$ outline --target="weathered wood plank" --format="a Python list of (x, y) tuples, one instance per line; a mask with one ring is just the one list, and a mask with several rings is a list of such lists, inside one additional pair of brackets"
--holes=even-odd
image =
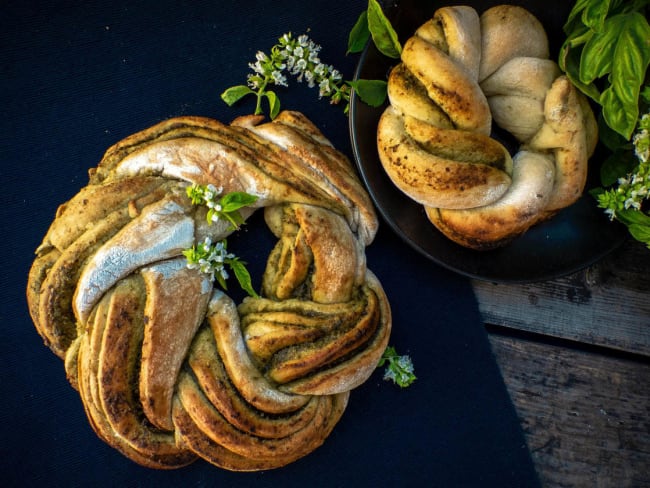
[(622, 350), (650, 356), (650, 250), (636, 241), (630, 240), (621, 248), (600, 262), (581, 272), (552, 281), (537, 283), (508, 285), (474, 281), (473, 285), (484, 322)]
[(537, 470), (544, 487), (650, 487), (650, 364), (519, 339), (490, 333), (492, 348), (517, 411)]

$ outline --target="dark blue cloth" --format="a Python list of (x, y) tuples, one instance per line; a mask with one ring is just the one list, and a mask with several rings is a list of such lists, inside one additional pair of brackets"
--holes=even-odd
[[(277, 471), (242, 474), (226, 472), (201, 461), (177, 471), (157, 471), (139, 467), (100, 441), (89, 426), (78, 395), (66, 381), (62, 362), (45, 347), (29, 319), (25, 298), (26, 278), (34, 254), (58, 207), (87, 183), (87, 169), (95, 166), (108, 146), (165, 118), (186, 114), (209, 116), (227, 122), (254, 109), (253, 98), (231, 108), (218, 98), (226, 87), (244, 83), (257, 50), (267, 51), (284, 32), (307, 33), (322, 46), (321, 59), (351, 78), (358, 58), (345, 55), (348, 32), (366, 3), (362, 1), (128, 1), (97, 2), (16, 0), (3, 3), (0, 16), (0, 71), (2, 119), (0, 151), (2, 191), (2, 279), (0, 293), (2, 400), (0, 404), (0, 462), (4, 486), (413, 486), (535, 486), (537, 482), (522, 431), (490, 349), (469, 281), (441, 268), (409, 249), (384, 224), (367, 252), (368, 263), (385, 287), (394, 313), (392, 344), (402, 353), (411, 354), (419, 380), (403, 391), (383, 379), (378, 369), (367, 383), (353, 392), (347, 412), (323, 446), (305, 458)], [(347, 155), (352, 158), (347, 119), (340, 108), (318, 99), (317, 92), (293, 81), (289, 90), (278, 90), (283, 107), (302, 111)], [(252, 268), (261, 269), (265, 255), (260, 252)]]

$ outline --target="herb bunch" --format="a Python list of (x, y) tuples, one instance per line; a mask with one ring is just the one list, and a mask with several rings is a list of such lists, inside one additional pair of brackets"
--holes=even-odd
[[(646, 112), (639, 120), (638, 128), (632, 139), (633, 152), (638, 164), (628, 173), (618, 178), (614, 186), (606, 191), (600, 188), (593, 192), (597, 199), (599, 207), (605, 209), (605, 213), (609, 215), (611, 219), (616, 219), (626, 225), (632, 237), (645, 244), (650, 250), (650, 217), (643, 205), (650, 199), (650, 112)], [(618, 151), (619, 155), (623, 151)]]
[(650, 122), (647, 113), (650, 106), (650, 87), (648, 83), (648, 67), (650, 63), (650, 25), (647, 19), (649, 0), (577, 0), (564, 26), (567, 37), (560, 50), (559, 65), (576, 87), (593, 100), (599, 107), (599, 141), (612, 152), (604, 162), (600, 170), (601, 187), (593, 189), (591, 193), (608, 216), (625, 224), (632, 236), (650, 247), (650, 218), (644, 205), (648, 198), (648, 168), (647, 153), (643, 148), (648, 145), (648, 126)]
[[(266, 99), (270, 118), (275, 118), (280, 111), (281, 105), (278, 95), (272, 87), (288, 87), (288, 76), (294, 76), (298, 82), (306, 82), (310, 88), (317, 87), (319, 98), (327, 98), (333, 105), (344, 103), (344, 113), (348, 113), (351, 93), (353, 89), (362, 102), (374, 107), (382, 105), (386, 99), (387, 89), (386, 80), (345, 80), (339, 70), (321, 61), (320, 56), (321, 47), (305, 34), (296, 37), (290, 32), (282, 35), (270, 50), (270, 54), (258, 50), (255, 62), (248, 63), (252, 72), (247, 75), (247, 84), (233, 86), (225, 90), (221, 95), (222, 100), (230, 106), (249, 95), (254, 95), (256, 99), (255, 114), (264, 114), (263, 103)], [(352, 29), (348, 41), (348, 53), (356, 53), (361, 51), (371, 35), (375, 43), (383, 53), (392, 57), (399, 57), (401, 47), (395, 33), (376, 0), (369, 0), (367, 11), (363, 12)]]
[(230, 224), (232, 230), (237, 229), (245, 222), (239, 211), (241, 209), (252, 204), (257, 200), (256, 196), (243, 192), (231, 192), (222, 196), (223, 188), (216, 188), (213, 184), (203, 185), (194, 184), (186, 188), (187, 195), (194, 205), (206, 205), (209, 209), (206, 216), (209, 224), (216, 222), (221, 219), (227, 220)]
[(650, 26), (647, 20), (647, 8), (650, 0), (578, 0), (573, 7), (563, 28), (567, 37), (560, 50), (559, 65), (576, 87), (596, 102), (602, 109), (602, 115), (607, 126), (626, 140), (630, 140), (639, 118), (639, 97), (647, 77), (647, 69), (650, 62)]
[(386, 366), (383, 379), (387, 381), (391, 381), (402, 388), (410, 386), (416, 379), (414, 368), (411, 358), (407, 355), (401, 355), (397, 354), (396, 349), (392, 346), (388, 346), (384, 352), (378, 364), (378, 367)]
[(263, 114), (262, 102), (265, 98), (268, 102), (269, 116), (274, 119), (280, 111), (281, 105), (277, 93), (269, 88), (273, 86), (288, 87), (287, 75), (294, 76), (298, 82), (306, 82), (310, 88), (318, 87), (319, 98), (328, 98), (331, 104), (345, 103), (344, 112), (348, 113), (351, 90), (355, 89), (363, 101), (373, 106), (379, 106), (384, 102), (386, 93), (385, 82), (377, 80), (358, 80), (350, 81), (344, 80), (342, 74), (332, 66), (322, 62), (319, 57), (321, 47), (304, 34), (294, 38), (292, 33), (286, 33), (278, 39), (278, 43), (271, 48), (270, 55), (260, 51), (256, 54), (256, 61), (248, 64), (252, 71), (248, 76), (246, 85), (239, 85), (228, 88), (221, 95), (222, 100), (231, 106), (247, 95), (255, 95), (257, 100), (255, 114)]
[[(234, 274), (242, 289), (254, 298), (258, 296), (253, 287), (250, 274), (246, 268), (246, 264), (233, 254), (227, 251), (227, 240), (223, 239), (215, 243), (207, 236), (204, 241), (182, 252), (187, 261), (187, 267), (191, 269), (197, 269), (209, 275), (212, 281), (216, 280), (223, 289), (227, 289), (226, 281), (230, 276), (226, 268), (227, 265)], [(239, 210), (254, 203), (258, 197), (242, 192), (233, 192), (222, 195), (223, 190), (212, 185), (202, 185), (194, 184), (186, 188), (186, 193), (194, 205), (204, 205), (208, 207), (207, 220), (209, 225), (223, 219), (229, 222), (229, 230), (238, 229), (245, 222)]]

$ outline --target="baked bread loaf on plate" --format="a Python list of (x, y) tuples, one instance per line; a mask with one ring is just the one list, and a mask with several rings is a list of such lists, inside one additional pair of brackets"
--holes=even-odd
[[(548, 39), (541, 23), (525, 8), (501, 4), (480, 14), (469, 6), (440, 7), (404, 44), (400, 63), (391, 71), (388, 81), (389, 106), (380, 118), (377, 133), (377, 147), (382, 166), (393, 183), (410, 198), (423, 205), (430, 221), (447, 237), (465, 247), (482, 250), (503, 246), (535, 224), (549, 218), (581, 197), (586, 182), (588, 162), (597, 142), (597, 124), (587, 101), (549, 57)], [(490, 137), (493, 122), (510, 133), (520, 146), (516, 154), (511, 155), (502, 144)]]

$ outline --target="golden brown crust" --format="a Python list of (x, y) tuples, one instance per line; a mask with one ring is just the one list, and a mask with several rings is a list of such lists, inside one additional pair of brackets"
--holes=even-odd
[[(226, 469), (246, 471), (281, 467), (320, 447), (343, 414), (350, 391), (368, 378), (385, 350), (391, 328), (390, 306), (378, 280), (366, 269), (365, 248), (374, 238), (378, 223), (372, 205), (350, 163), (302, 113), (282, 112), (274, 122), (265, 123), (257, 116), (240, 117), (230, 125), (199, 117), (171, 118), (111, 146), (91, 176), (90, 184), (59, 209), (30, 270), (27, 294), (30, 313), (45, 342), (63, 359), (68, 380), (78, 390), (89, 421), (99, 437), (133, 461), (152, 468), (166, 469), (184, 466), (199, 457)], [(253, 206), (242, 210), (243, 219), (264, 206), (267, 224), (279, 241), (268, 259), (260, 297), (248, 297), (239, 307), (199, 269), (188, 269), (182, 251), (209, 237), (215, 243), (234, 231), (224, 220), (207, 226), (205, 208), (192, 205), (184, 190), (191, 184), (214, 184), (225, 192), (245, 191), (259, 197)]]
[[(381, 116), (377, 130), (377, 147), (381, 164), (393, 184), (411, 199), (423, 205), (429, 219), (443, 234), (462, 246), (477, 249), (490, 249), (505, 245), (530, 227), (576, 201), (582, 194), (586, 180), (587, 164), (597, 142), (597, 124), (586, 100), (560, 71), (556, 63), (549, 59), (548, 40), (542, 24), (529, 12), (520, 6), (500, 5), (487, 10), (480, 16), (470, 7), (442, 7), (405, 42), (400, 64), (392, 70), (388, 80), (389, 105)], [(552, 157), (554, 183), (549, 191), (546, 171), (531, 171), (538, 180), (532, 184), (528, 175), (520, 182), (521, 172), (512, 173), (512, 160), (521, 156), (528, 161), (531, 150), (545, 161), (547, 154)], [(502, 145), (488, 137), (492, 120), (522, 143), (519, 151), (512, 158)], [(531, 199), (531, 194), (521, 189), (537, 187), (533, 194), (544, 196)]]
[(553, 191), (555, 172), (555, 166), (551, 157), (527, 151), (520, 151), (514, 159), (513, 183), (504, 196), (495, 203), (481, 208), (481, 211), (440, 209), (427, 208), (426, 213), (431, 222), (447, 237), (463, 246), (479, 250), (487, 250), (504, 245), (522, 233), (539, 220), (540, 216), (547, 207)]
[(395, 185), (415, 201), (429, 207), (468, 208), (484, 205), (495, 201), (507, 190), (511, 180), (508, 173), (496, 167), (483, 163), (472, 164), (445, 157), (441, 157), (428, 151), (406, 132), (403, 119), (389, 106), (380, 117), (377, 135), (379, 154), (384, 169)]
[(498, 5), (483, 12), (480, 18), (482, 35), (481, 50), (481, 60), (479, 74), (479, 81), (482, 81), (511, 59), (519, 57), (529, 57), (545, 59), (549, 57), (548, 39), (544, 28), (537, 18), (524, 8), (512, 5)]

